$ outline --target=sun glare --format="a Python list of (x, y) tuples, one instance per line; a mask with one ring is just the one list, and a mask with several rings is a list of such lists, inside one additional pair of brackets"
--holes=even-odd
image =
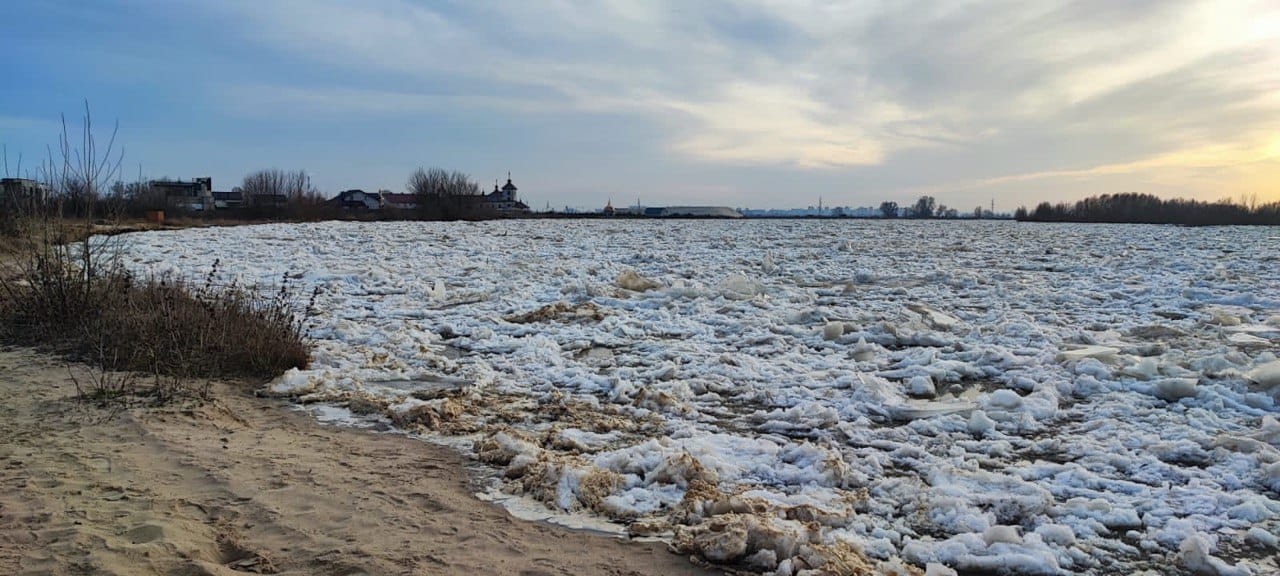
[(1269, 159), (1280, 157), (1280, 136), (1276, 136), (1271, 139), (1268, 145), (1265, 146), (1264, 151), (1264, 158)]

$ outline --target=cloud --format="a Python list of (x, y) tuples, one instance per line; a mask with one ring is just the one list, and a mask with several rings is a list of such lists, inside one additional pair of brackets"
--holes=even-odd
[[(936, 162), (938, 186), (1072, 178), (1113, 169), (1132, 173), (1169, 169), (1168, 159), (1190, 160), (1215, 147), (1257, 149), (1280, 114), (1280, 7), (1271, 2), (1178, 0), (1016, 2), (1009, 0), (951, 3), (912, 1), (837, 3), (815, 0), (691, 3), (668, 0), (425, 3), (397, 0), (352, 3), (318, 0), (302, 11), (288, 1), (220, 2), (205, 8), (241, 24), (241, 38), (335, 72), (347, 82), (254, 83), (229, 89), (228, 106), (244, 111), (279, 107), (337, 114), (421, 113), (464, 107), (522, 114), (575, 111), (636, 115), (663, 127), (667, 151), (683, 161), (730, 166), (768, 166), (802, 170), (864, 170), (887, 166), (894, 157), (913, 150), (953, 151), (955, 159)], [(992, 174), (974, 179), (962, 158), (975, 158)], [(1051, 157), (1031, 148), (1056, 140), (1071, 141)]]
[(1277, 154), (1273, 146), (1263, 147), (1228, 145), (1212, 145), (1194, 149), (1183, 150), (1162, 154), (1136, 161), (1106, 164), (1082, 169), (1049, 171), (1010, 175), (986, 180), (971, 184), (976, 186), (1061, 178), (1085, 178), (1114, 175), (1174, 170), (1189, 172), (1204, 171), (1213, 171), (1252, 165), (1277, 160)]
[(765, 162), (792, 161), (803, 166), (817, 166), (847, 164), (876, 164), (884, 157), (883, 148), (874, 143), (869, 143), (856, 127), (843, 127), (822, 123), (816, 118), (831, 113), (825, 106), (790, 86), (735, 84), (724, 87), (722, 98), (709, 101), (672, 101), (664, 104), (672, 110), (684, 113), (699, 129), (688, 133), (674, 143), (673, 148), (691, 156), (733, 162)]
[(295, 114), (336, 115), (399, 115), (421, 113), (455, 112), (463, 109), (499, 111), (514, 113), (541, 113), (570, 110), (569, 106), (562, 102), (484, 94), (435, 93), (388, 90), (377, 90), (337, 86), (300, 86), (285, 84), (237, 84), (219, 88), (220, 100), (224, 106), (238, 114), (249, 116), (274, 116), (283, 108)]

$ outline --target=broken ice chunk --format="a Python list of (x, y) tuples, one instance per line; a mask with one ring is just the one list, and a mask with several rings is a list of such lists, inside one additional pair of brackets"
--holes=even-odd
[(1271, 445), (1280, 446), (1280, 421), (1277, 421), (1273, 416), (1267, 415), (1262, 418), (1259, 432), (1255, 434), (1255, 437)]
[(1227, 337), (1228, 342), (1235, 346), (1242, 348), (1266, 348), (1271, 346), (1271, 342), (1266, 339), (1246, 333), (1234, 333)]
[(907, 305), (908, 309), (919, 314), (926, 324), (935, 330), (950, 331), (959, 325), (961, 321), (955, 317), (925, 305), (917, 303), (911, 303)]
[(1280, 333), (1280, 329), (1275, 325), (1271, 325), (1269, 318), (1268, 323), (1260, 324), (1244, 324), (1233, 326), (1223, 328), (1223, 332), (1230, 333), (1268, 334), (1275, 334)]
[(1247, 539), (1264, 547), (1272, 548), (1276, 548), (1280, 547), (1280, 538), (1264, 529), (1260, 527), (1254, 526), (1247, 531)]
[(927, 375), (918, 375), (909, 379), (908, 384), (908, 391), (910, 395), (919, 397), (932, 398), (937, 394), (935, 385), (932, 378)]
[(1271, 489), (1280, 492), (1280, 462), (1275, 462), (1266, 466), (1261, 469), (1262, 483)]
[(970, 417), (967, 427), (968, 431), (975, 436), (984, 436), (995, 430), (996, 423), (981, 410), (975, 410)]
[(428, 292), (428, 297), (433, 300), (444, 299), (446, 292), (445, 284), (441, 279), (436, 279), (433, 284), (432, 288)]
[(723, 297), (733, 300), (748, 300), (764, 292), (764, 287), (759, 283), (740, 273), (734, 273), (727, 276), (721, 281), (717, 287)]
[(1170, 402), (1175, 402), (1183, 398), (1195, 397), (1196, 393), (1197, 378), (1165, 378), (1154, 382), (1152, 386), (1153, 395)]
[(853, 360), (860, 362), (867, 362), (875, 359), (876, 347), (866, 342), (865, 338), (860, 337), (858, 341), (853, 348), (851, 354)]
[(1159, 366), (1156, 360), (1152, 358), (1142, 358), (1135, 363), (1122, 369), (1120, 373), (1126, 375), (1142, 380), (1151, 380), (1157, 376), (1159, 371)]
[(1210, 553), (1210, 543), (1205, 536), (1198, 534), (1192, 534), (1182, 541), (1177, 558), (1182, 565), (1195, 574), (1207, 576), (1251, 576), (1252, 572), (1246, 567), (1227, 564), (1224, 560), (1214, 557)]
[(1001, 389), (992, 393), (987, 400), (987, 407), (992, 408), (1006, 410), (1014, 410), (1018, 408), (1022, 405), (1022, 399), (1016, 392), (1006, 389)]
[(1039, 535), (1043, 541), (1052, 544), (1063, 546), (1071, 546), (1075, 544), (1076, 540), (1073, 530), (1068, 526), (1057, 524), (1044, 524), (1035, 529), (1035, 533)]
[(1209, 311), (1210, 317), (1206, 322), (1208, 324), (1222, 326), (1226, 327), (1235, 326), (1242, 324), (1240, 317), (1230, 311), (1223, 309), (1213, 309)]
[(826, 323), (823, 327), (822, 332), (823, 338), (828, 341), (835, 340), (841, 337), (844, 333), (844, 323), (836, 321), (832, 321)]
[(926, 564), (924, 576), (957, 576), (957, 572), (943, 564), (932, 562)]
[(1245, 375), (1248, 379), (1264, 388), (1272, 388), (1280, 386), (1280, 359), (1260, 365), (1251, 370)]
[(1114, 347), (1098, 345), (1091, 345), (1075, 349), (1062, 351), (1058, 355), (1059, 361), (1068, 362), (1073, 362), (1082, 360), (1088, 358), (1093, 358), (1105, 363), (1114, 363), (1117, 359), (1120, 350)]
[(975, 404), (967, 401), (937, 402), (926, 401), (916, 402), (910, 401), (904, 404), (890, 407), (888, 411), (894, 420), (907, 421), (955, 414), (966, 415), (975, 409)]
[(983, 539), (988, 547), (995, 543), (1022, 544), (1023, 540), (1016, 526), (998, 525), (987, 528), (983, 533)]
[(279, 377), (275, 382), (270, 385), (270, 392), (282, 395), (301, 395), (315, 389), (316, 385), (315, 379), (311, 378), (313, 372), (309, 371), (302, 371), (295, 368), (291, 368)]
[(642, 276), (634, 270), (628, 269), (622, 272), (617, 278), (615, 283), (618, 287), (636, 292), (643, 292), (663, 287), (661, 283), (652, 279)]

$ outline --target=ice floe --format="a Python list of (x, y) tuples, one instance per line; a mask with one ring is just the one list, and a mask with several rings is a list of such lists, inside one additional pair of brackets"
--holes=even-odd
[(220, 280), (271, 291), (287, 275), (300, 302), (315, 297), (305, 322), (315, 345), (313, 366), (277, 378), (268, 389), (302, 404), (333, 407), (315, 413), (328, 420), (375, 419), (408, 431), (452, 439), (497, 472), (494, 494), (511, 494), (564, 514), (610, 520), (634, 535), (664, 537), (680, 551), (760, 573), (894, 573), (1127, 574), (1173, 567), (1206, 574), (1272, 574), (1280, 513), (1280, 359), (1280, 271), (1265, 229), (991, 223), (739, 221), (514, 221), (475, 223), (327, 223), (194, 229), (128, 235), (127, 265), (142, 273), (203, 277), (218, 258)]

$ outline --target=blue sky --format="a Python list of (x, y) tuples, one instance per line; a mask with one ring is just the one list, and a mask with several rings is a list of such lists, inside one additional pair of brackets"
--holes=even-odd
[(788, 207), (816, 204), (869, 205), (928, 194), (965, 211), (994, 200), (1001, 209), (1123, 190), (1208, 199), (1249, 195), (1280, 201), (1280, 4), (1273, 1), (852, 2), (761, 0), (718, 2), (623, 0), (529, 2), (372, 0), (362, 2), (243, 0), (202, 1), (14, 1), (0, 3), (6, 56), (0, 63), (0, 134), (13, 172), (19, 153), (28, 168), (57, 140), (60, 112), (75, 120), (86, 98), (100, 126), (118, 119), (128, 175), (187, 177), (209, 175), (224, 190), (258, 168), (304, 169), (327, 192), (353, 188), (401, 190), (414, 167), (435, 166), (464, 170), (486, 184), (510, 171), (531, 205), (599, 207), (603, 202)]

